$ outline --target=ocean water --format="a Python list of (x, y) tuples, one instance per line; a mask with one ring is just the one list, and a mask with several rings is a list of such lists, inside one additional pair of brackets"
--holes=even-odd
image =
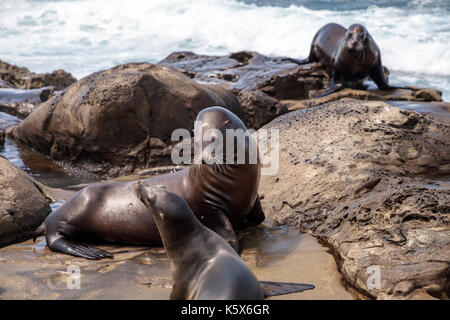
[(379, 1), (321, 0), (154, 0), (148, 1), (122, 0), (0, 0), (0, 59), (26, 67), (35, 72), (46, 72), (61, 68), (70, 72), (78, 78), (115, 65), (135, 61), (157, 62), (174, 51), (187, 50), (203, 54), (225, 54), (241, 50), (254, 50), (267, 55), (303, 58), (307, 56), (312, 38), (319, 27), (329, 22), (336, 22), (348, 27), (352, 23), (363, 23), (375, 39), (381, 49), (383, 62), (391, 71), (390, 83), (434, 87), (443, 91), (445, 100), (450, 101), (450, 0), (410, 0)]

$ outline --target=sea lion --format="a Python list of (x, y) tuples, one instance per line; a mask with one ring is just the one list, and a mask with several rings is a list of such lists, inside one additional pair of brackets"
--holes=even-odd
[[(51, 213), (36, 231), (34, 237), (45, 234), (48, 246), (54, 251), (65, 253), (90, 259), (99, 259), (113, 256), (108, 252), (79, 243), (84, 242), (103, 241), (142, 245), (161, 246), (162, 242), (156, 225), (146, 206), (140, 201), (136, 191), (137, 180), (130, 182), (115, 182), (89, 186), (79, 191), (55, 211)], [(219, 234), (237, 251), (239, 247), (234, 228), (256, 225), (265, 219), (257, 194), (260, 177), (260, 164), (258, 159), (257, 163), (231, 164), (214, 163), (210, 164), (196, 164), (178, 172), (145, 179), (148, 185), (163, 185), (184, 199), (203, 224)], [(212, 107), (202, 110), (197, 117), (197, 122), (203, 130), (216, 129), (223, 134), (226, 141), (225, 129), (240, 129), (247, 131), (243, 122), (230, 111), (221, 107)], [(233, 152), (237, 152), (239, 147), (244, 147), (246, 156), (250, 151), (248, 140), (237, 139), (237, 143), (245, 144), (236, 146)], [(199, 156), (202, 163), (208, 157), (203, 151)], [(201, 142), (203, 150), (207, 142)]]
[[(145, 182), (141, 182), (136, 185), (141, 200), (149, 210), (155, 221), (171, 264), (171, 271), (173, 283), (170, 299), (195, 300), (262, 300), (266, 296), (283, 294), (313, 289), (313, 285), (304, 284), (269, 282), (259, 282), (250, 269), (224, 239), (206, 227), (197, 219), (188, 205), (183, 199), (165, 188), (146, 184)], [(271, 293), (271, 289), (276, 289)]]
[(289, 58), (286, 60), (300, 64), (319, 62), (324, 65), (331, 78), (329, 86), (327, 90), (317, 96), (320, 97), (340, 90), (346, 87), (354, 88), (361, 85), (362, 80), (369, 77), (376, 83), (379, 89), (384, 90), (392, 90), (404, 87), (390, 86), (386, 79), (381, 61), (381, 55), (380, 50), (375, 41), (364, 26), (360, 24), (352, 24), (348, 29), (336, 23), (329, 23), (319, 29), (315, 35), (312, 42), (309, 55), (306, 59), (301, 60)]

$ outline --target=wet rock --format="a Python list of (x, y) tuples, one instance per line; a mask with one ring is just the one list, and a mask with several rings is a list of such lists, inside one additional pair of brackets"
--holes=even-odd
[(7, 83), (7, 82), (0, 79), (0, 88), (10, 88), (12, 87), (11, 84)]
[(46, 199), (25, 172), (17, 168), (4, 158), (0, 156), (0, 247), (13, 242), (22, 241), (31, 237), (31, 233), (40, 225), (51, 210), (49, 205)]
[(245, 51), (223, 56), (208, 56), (200, 55), (190, 52), (180, 52), (174, 53), (158, 63), (176, 68), (190, 77), (202, 82), (216, 83), (232, 90), (244, 109), (244, 118), (250, 128), (258, 129), (276, 117), (287, 112), (287, 107), (278, 100), (295, 97), (308, 98), (310, 90), (320, 90), (327, 81), (328, 77), (324, 69), (317, 63), (301, 66), (275, 58), (267, 57), (256, 52)]
[(5, 131), (2, 129), (0, 129), (0, 148), (1, 148), (5, 140)]
[(343, 275), (348, 282), (368, 296), (382, 299), (411, 297), (424, 290), (435, 297), (444, 298), (449, 295), (450, 287), (450, 126), (437, 122), (422, 114), (397, 108), (382, 102), (341, 101), (289, 113), (279, 117), (263, 128), (279, 129), (280, 153), (279, 171), (274, 175), (261, 177), (260, 194), (266, 217), (280, 224), (292, 224), (324, 240), (333, 250)]
[(13, 115), (20, 118), (24, 118), (30, 114), (35, 108), (37, 106), (43, 102), (47, 101), (54, 92), (54, 88), (50, 86), (37, 89), (33, 89), (25, 90), (27, 89), (4, 88), (0, 88), (0, 111)]
[(172, 66), (191, 77), (201, 81), (207, 82), (220, 83), (232, 89), (240, 91), (242, 90), (257, 91), (261, 92), (277, 99), (286, 99), (294, 97), (300, 97), (307, 98), (310, 90), (318, 90), (322, 88), (324, 83), (328, 77), (325, 71), (318, 63), (314, 63), (306, 65), (298, 65), (279, 58), (274, 58), (265, 56), (256, 52), (248, 51), (243, 51), (224, 56), (208, 56), (200, 55), (190, 52), (179, 52), (173, 53), (163, 60), (158, 64)]
[(38, 74), (29, 71), (27, 68), (15, 66), (0, 60), (0, 80), (9, 83), (12, 87), (24, 89), (32, 89), (50, 86), (54, 87), (57, 90), (62, 90), (76, 81), (76, 79), (71, 74), (66, 72), (63, 70), (58, 70), (51, 72), (53, 73)]
[(398, 101), (421, 102), (442, 102), (442, 93), (438, 89), (427, 88), (407, 87), (410, 89), (400, 89), (393, 91), (371, 90), (359, 90), (346, 88), (340, 91), (328, 95), (324, 97), (304, 99), (287, 99), (280, 101), (287, 105), (290, 111), (312, 107), (334, 101), (343, 100), (354, 100), (377, 101)]
[(82, 79), (44, 103), (27, 117), (23, 122), (9, 131), (11, 137), (64, 164), (77, 172), (106, 176), (114, 176), (132, 173), (136, 170), (170, 163), (171, 141), (171, 133), (178, 128), (192, 129), (197, 112), (207, 107), (217, 105), (225, 107), (242, 117), (242, 108), (231, 92), (218, 86), (202, 85), (171, 68), (145, 63), (121, 65), (108, 70), (96, 73)]

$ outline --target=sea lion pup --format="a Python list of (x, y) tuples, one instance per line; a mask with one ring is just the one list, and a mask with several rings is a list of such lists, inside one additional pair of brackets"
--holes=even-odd
[(269, 295), (275, 295), (268, 292), (272, 287), (276, 290), (275, 294), (283, 294), (302, 291), (315, 288), (313, 285), (269, 282), (260, 283), (249, 268), (223, 238), (203, 225), (196, 217), (186, 202), (182, 198), (162, 187), (157, 187), (141, 182), (136, 185), (141, 200), (149, 210), (155, 221), (171, 264), (171, 271), (173, 283), (170, 299), (193, 300), (260, 300)]
[(300, 60), (290, 58), (284, 59), (299, 64), (305, 64), (315, 62), (320, 62), (326, 69), (331, 78), (328, 89), (317, 96), (320, 97), (340, 90), (346, 87), (354, 88), (361, 85), (362, 80), (369, 77), (376, 83), (379, 89), (384, 90), (392, 90), (404, 87), (390, 86), (386, 80), (381, 60), (381, 53), (375, 41), (363, 25), (359, 24), (352, 24), (348, 29), (336, 23), (329, 23), (319, 29), (313, 39), (309, 55), (306, 59)]
[[(156, 225), (146, 206), (140, 201), (135, 188), (138, 181), (130, 181), (91, 185), (79, 191), (60, 207), (49, 215), (35, 233), (34, 237), (46, 234), (47, 244), (51, 250), (90, 259), (97, 259), (112, 257), (111, 253), (80, 243), (103, 241), (128, 244), (155, 246), (161, 246), (162, 242)], [(198, 163), (178, 172), (145, 179), (146, 183), (152, 185), (163, 185), (184, 199), (203, 224), (223, 237), (238, 251), (239, 245), (234, 228), (257, 225), (265, 219), (257, 194), (260, 176), (260, 166), (259, 159), (256, 164), (246, 163), (223, 164), (223, 158), (211, 164), (202, 163), (211, 159), (206, 152), (202, 152)], [(225, 144), (227, 137), (225, 133), (226, 129), (247, 131), (245, 125), (235, 114), (221, 107), (211, 107), (203, 110), (197, 115), (196, 124), (205, 132), (209, 129), (215, 129), (217, 133), (223, 134)], [(234, 151), (224, 149), (224, 157), (234, 157), (242, 147), (247, 156), (251, 149), (247, 139), (238, 139)], [(202, 145), (201, 152), (208, 142), (194, 136), (196, 141)]]

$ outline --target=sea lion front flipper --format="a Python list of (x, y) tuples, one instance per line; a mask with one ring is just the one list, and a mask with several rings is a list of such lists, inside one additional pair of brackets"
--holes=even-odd
[(302, 292), (306, 290), (310, 290), (315, 288), (315, 286), (310, 284), (290, 283), (277, 282), (265, 281), (259, 281), (265, 296), (266, 297), (282, 295), (299, 292)]
[(113, 254), (103, 250), (82, 244), (75, 243), (68, 240), (63, 237), (60, 237), (50, 243), (49, 246), (52, 251), (68, 254), (73, 256), (82, 257), (87, 259), (96, 260), (106, 258), (113, 258)]
[(235, 233), (232, 225), (227, 215), (221, 210), (217, 210), (214, 214), (210, 214), (206, 220), (201, 220), (202, 223), (225, 239), (232, 248), (238, 253), (240, 249), (239, 242)]
[(258, 225), (264, 221), (265, 219), (265, 215), (260, 202), (259, 196), (258, 195), (253, 206), (249, 213), (247, 214), (237, 228), (238, 229), (252, 227)]
[(375, 83), (380, 90), (393, 90), (405, 88), (403, 87), (393, 86), (389, 85), (385, 77), (384, 71), (381, 62), (381, 61), (380, 57), (374, 67), (370, 70), (369, 75), (370, 77)]

